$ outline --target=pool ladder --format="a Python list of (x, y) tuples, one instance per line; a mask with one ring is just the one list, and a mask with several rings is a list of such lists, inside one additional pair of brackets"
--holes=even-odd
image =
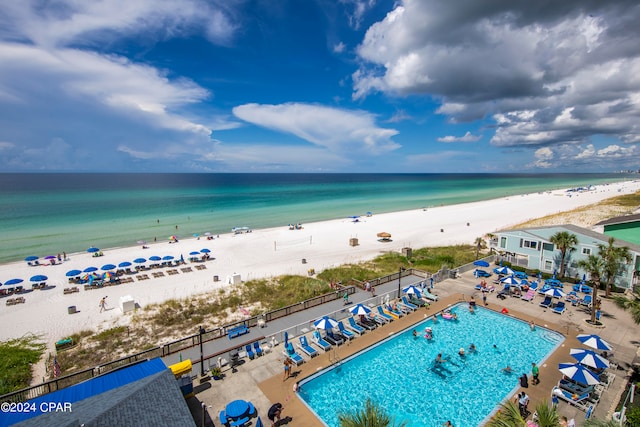
[(331, 356), (331, 352), (329, 355), (329, 360), (332, 365), (335, 364), (341, 365), (342, 361), (337, 352), (335, 348), (333, 348), (333, 359)]

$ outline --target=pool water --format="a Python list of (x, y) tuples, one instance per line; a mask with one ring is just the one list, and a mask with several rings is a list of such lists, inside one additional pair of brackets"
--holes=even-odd
[[(339, 427), (338, 414), (354, 412), (363, 408), (365, 400), (369, 398), (387, 411), (398, 423), (407, 421), (407, 426), (416, 427), (440, 426), (449, 419), (455, 427), (478, 426), (496, 409), (497, 405), (519, 386), (519, 377), (524, 373), (530, 374), (532, 361), (540, 364), (565, 340), (562, 335), (540, 327), (532, 331), (527, 323), (493, 311), (478, 307), (472, 315), (465, 304), (460, 304), (451, 308), (458, 317), (457, 321), (439, 318), (435, 323), (430, 319), (391, 337), (301, 382), (301, 399), (328, 427)], [(424, 338), (425, 327), (432, 327), (433, 339)], [(436, 365), (433, 360), (442, 352), (445, 363)], [(514, 370), (510, 375), (502, 371), (508, 364)], [(458, 350), (465, 347), (465, 356), (458, 356)], [(476, 352), (468, 352), (472, 342), (476, 347)], [(419, 336), (412, 336), (414, 328)]]

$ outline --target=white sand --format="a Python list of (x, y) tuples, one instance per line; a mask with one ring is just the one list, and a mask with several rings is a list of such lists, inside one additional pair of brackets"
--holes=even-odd
[[(13, 277), (25, 279), (24, 288), (31, 288), (29, 278), (38, 274), (49, 276), (48, 284), (56, 287), (46, 290), (36, 290), (23, 294), (26, 303), (6, 307), (0, 298), (0, 340), (19, 337), (29, 332), (39, 334), (52, 348), (54, 342), (80, 330), (106, 328), (115, 323), (124, 324), (130, 317), (117, 308), (120, 296), (131, 295), (141, 307), (173, 298), (185, 298), (198, 293), (214, 291), (225, 284), (227, 276), (237, 273), (245, 280), (288, 274), (306, 274), (311, 267), (317, 272), (333, 266), (371, 259), (382, 252), (399, 251), (404, 247), (416, 248), (456, 244), (472, 244), (477, 237), (532, 219), (595, 203), (608, 198), (640, 190), (640, 181), (601, 185), (594, 191), (568, 196), (562, 191), (557, 191), (516, 196), (466, 204), (375, 215), (361, 218), (361, 222), (353, 223), (349, 218), (306, 224), (302, 230), (290, 230), (286, 227), (258, 230), (242, 235), (225, 234), (212, 241), (187, 239), (171, 245), (167, 242), (151, 244), (149, 250), (138, 247), (104, 250), (104, 257), (93, 258), (87, 253), (71, 254), (68, 260), (59, 265), (30, 267), (24, 262), (0, 265), (0, 277), (3, 282)], [(68, 270), (119, 263), (141, 257), (173, 255), (178, 259), (182, 253), (186, 260), (190, 251), (198, 251), (205, 247), (211, 249), (213, 259), (206, 262), (207, 269), (158, 278), (141, 281), (86, 292), (81, 284), (79, 293), (63, 295), (63, 288), (70, 286), (65, 275)], [(380, 243), (375, 235), (383, 230), (392, 234), (392, 242)], [(111, 309), (100, 314), (98, 304), (106, 294)], [(359, 246), (349, 246), (349, 238), (359, 238)], [(80, 312), (68, 315), (67, 307), (74, 305)], [(213, 282), (213, 275), (219, 275), (221, 282)], [(300, 262), (305, 257), (307, 264)]]

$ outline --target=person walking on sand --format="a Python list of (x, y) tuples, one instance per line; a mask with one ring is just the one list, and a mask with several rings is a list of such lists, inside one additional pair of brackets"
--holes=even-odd
[(106, 310), (106, 300), (107, 296), (106, 296), (102, 298), (99, 305), (100, 309), (100, 313)]
[(291, 363), (289, 358), (285, 358), (284, 363), (284, 367), (283, 382), (287, 380), (290, 377)]

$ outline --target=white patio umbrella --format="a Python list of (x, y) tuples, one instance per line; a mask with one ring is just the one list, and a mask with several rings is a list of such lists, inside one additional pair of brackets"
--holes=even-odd
[(403, 292), (405, 292), (407, 294), (413, 294), (420, 295), (420, 289), (412, 285), (409, 286), (404, 288), (403, 287)]
[(514, 271), (508, 267), (504, 266), (495, 270), (496, 273), (502, 275), (513, 275), (514, 273)]
[(559, 371), (572, 380), (585, 385), (595, 385), (600, 383), (600, 380), (598, 376), (587, 368), (579, 364), (569, 363), (559, 363)]
[(366, 315), (372, 311), (367, 307), (362, 304), (357, 304), (354, 306), (349, 308), (349, 311), (354, 315)]
[(557, 288), (551, 288), (544, 292), (544, 295), (550, 296), (554, 298), (561, 298), (566, 297), (566, 293), (561, 290)]
[(580, 363), (587, 366), (597, 369), (601, 369), (610, 367), (610, 362), (606, 359), (592, 350), (585, 349), (581, 348), (571, 348), (570, 351), (570, 355), (576, 359)]
[(596, 349), (601, 350), (611, 351), (612, 349), (611, 345), (597, 335), (593, 334), (579, 334), (576, 338), (585, 345), (592, 348)]
[(338, 322), (334, 319), (327, 316), (325, 316), (315, 322), (314, 323), (314, 327), (318, 329), (332, 329), (338, 326)]

